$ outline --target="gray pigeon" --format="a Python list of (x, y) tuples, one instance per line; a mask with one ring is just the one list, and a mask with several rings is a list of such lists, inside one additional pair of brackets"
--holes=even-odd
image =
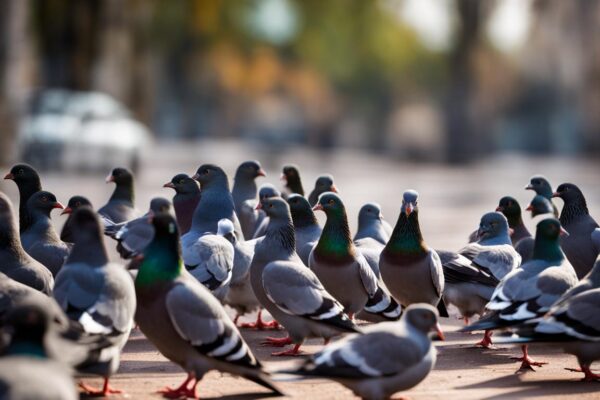
[(291, 164), (283, 166), (281, 178), (285, 182), (286, 196), (293, 194), (298, 194), (303, 197), (305, 193), (300, 176), (299, 169), (296, 165)]
[(17, 164), (11, 168), (10, 172), (5, 175), (4, 179), (13, 180), (18, 187), (20, 199), (19, 208), (19, 226), (20, 232), (23, 232), (29, 228), (31, 221), (26, 206), (29, 199), (34, 193), (42, 190), (40, 178), (36, 170), (32, 167), (26, 164)]
[[(506, 196), (501, 198), (495, 211), (500, 212), (507, 218), (508, 224), (511, 231), (510, 236), (512, 245), (515, 246), (522, 239), (531, 237), (530, 233), (523, 222), (522, 217), (522, 213), (520, 205), (514, 197)], [(476, 230), (469, 235), (469, 243), (476, 242), (479, 240), (478, 235), (478, 230)]]
[(134, 193), (134, 178), (132, 173), (128, 170), (124, 168), (114, 168), (106, 179), (106, 183), (115, 183), (115, 188), (108, 202), (97, 211), (100, 215), (115, 223), (119, 223), (131, 220), (139, 216), (139, 212), (135, 208), (134, 202), (135, 198)]
[[(456, 306), (459, 310), (467, 326), (474, 315), (482, 315), (498, 283), (509, 273), (521, 265), (521, 258), (511, 244), (508, 222), (505, 216), (498, 212), (490, 212), (482, 216), (478, 232), (479, 242), (475, 243), (470, 243), (457, 253), (445, 251), (438, 251), (443, 266), (445, 281), (444, 297), (445, 301)], [(486, 331), (483, 339), (475, 345), (489, 348), (492, 344), (491, 331)]]
[(90, 394), (100, 394), (104, 396), (121, 391), (109, 387), (109, 377), (118, 370), (120, 353), (126, 343), (133, 325), (136, 302), (134, 286), (131, 277), (122, 266), (109, 262), (104, 243), (99, 218), (91, 208), (85, 206), (79, 208), (73, 215), (75, 243), (67, 261), (57, 276), (54, 291), (54, 297), (63, 310), (71, 320), (78, 322), (87, 334), (99, 334), (110, 339), (112, 346), (105, 348), (99, 355), (97, 359), (78, 366), (78, 371), (100, 375), (104, 378), (103, 388), (98, 390), (82, 384), (80, 386)]
[(327, 346), (304, 362), (297, 369), (284, 371), (280, 373), (298, 375), (306, 377), (331, 379), (345, 386), (362, 399), (373, 400), (389, 399), (396, 392), (412, 388), (425, 379), (433, 368), (436, 361), (437, 352), (428, 335), (432, 331), (444, 338), (438, 323), (438, 313), (432, 306), (424, 304), (417, 304), (408, 306), (402, 319), (397, 322), (384, 322), (366, 328), (363, 335), (350, 335)]
[(393, 230), (393, 228), (383, 218), (379, 204), (375, 203), (367, 203), (361, 207), (358, 217), (358, 228), (354, 238), (354, 242), (357, 243), (363, 239), (372, 239), (385, 246)]
[(592, 235), (599, 227), (598, 223), (589, 214), (585, 198), (582, 192), (575, 184), (565, 183), (559, 186), (553, 196), (561, 198), (564, 203), (560, 216), (560, 222), (569, 235), (561, 238), (561, 247), (580, 278), (586, 275), (591, 269), (596, 259), (598, 252), (592, 239)]
[(250, 270), (250, 276), (252, 287), (256, 296), (262, 305), (288, 332), (288, 338), (267, 338), (264, 344), (279, 346), (294, 344), (294, 349), (273, 353), (273, 355), (297, 355), (302, 342), (307, 338), (314, 337), (329, 339), (344, 332), (355, 332), (359, 330), (343, 311), (343, 307), (332, 295), (327, 292), (314, 273), (303, 264), (295, 250), (295, 234), (288, 204), (282, 198), (272, 198), (261, 203), (271, 221), (264, 237), (257, 243)]
[[(534, 218), (546, 214), (553, 216), (554, 212), (550, 201), (541, 195), (536, 195), (532, 200), (526, 209), (526, 210), (531, 212), (531, 217)], [(523, 263), (530, 260), (533, 254), (534, 246), (535, 241), (533, 237), (525, 237), (517, 242), (514, 247), (521, 257)]]
[(70, 198), (68, 203), (61, 213), (61, 215), (69, 215), (63, 226), (61, 232), (60, 236), (60, 240), (66, 243), (74, 243), (72, 224), (72, 215), (75, 210), (82, 206), (87, 206), (92, 207), (91, 203), (86, 197), (80, 196), (74, 196)]
[(53, 209), (64, 209), (63, 205), (57, 201), (56, 197), (52, 193), (44, 191), (39, 191), (30, 197), (27, 203), (27, 207), (28, 213), (31, 219), (31, 224), (27, 230), (21, 233), (21, 240), (23, 247), (28, 254), (41, 263), (52, 272), (53, 276), (56, 277), (70, 251), (69, 246), (60, 240), (59, 236), (54, 228), (50, 218), (50, 214)]
[(309, 195), (308, 199), (311, 206), (313, 206), (317, 203), (319, 196), (323, 193), (327, 192), (331, 192), (338, 193), (337, 187), (334, 184), (332, 175), (326, 174), (328, 175), (322, 175), (318, 177), (315, 183), (315, 187)]
[(43, 265), (26, 253), (22, 246), (15, 222), (11, 202), (5, 194), (0, 192), (0, 261), (0, 272), (12, 279), (48, 295), (51, 295), (54, 284), (54, 280), (51, 272)]
[(234, 178), (234, 184), (232, 190), (232, 195), (235, 207), (235, 211), (238, 216), (242, 230), (245, 239), (251, 239), (256, 229), (256, 224), (258, 217), (258, 212), (251, 206), (244, 206), (250, 203), (256, 203), (257, 193), (255, 178), (267, 176), (258, 161), (246, 161), (239, 165)]
[(197, 384), (209, 370), (217, 370), (246, 378), (255, 382), (280, 395), (280, 390), (271, 383), (268, 376), (221, 305), (208, 290), (183, 269), (177, 227), (174, 219), (170, 215), (161, 214), (152, 217), (155, 234), (153, 241), (144, 251), (144, 258), (135, 281), (136, 293), (138, 301), (135, 318), (141, 330), (163, 355), (189, 373), (187, 378), (178, 389), (166, 388), (161, 391), (166, 397), (175, 398), (188, 397), (197, 398), (196, 389)]
[(444, 278), (441, 261), (436, 251), (426, 246), (421, 233), (418, 217), (418, 193), (413, 190), (406, 190), (403, 195), (401, 212), (391, 237), (381, 254), (379, 267), (383, 280), (394, 298), (404, 306), (416, 303), (426, 303), (435, 306), (439, 303), (444, 289)]
[[(275, 188), (272, 184), (267, 184), (262, 185), (259, 191), (259, 195), (258, 204), (255, 205), (254, 201), (250, 204), (256, 208), (259, 203), (261, 204), (268, 199), (276, 197), (281, 197), (281, 192)], [(256, 225), (256, 230), (254, 233), (253, 238), (258, 238), (264, 236), (266, 232), (269, 222), (269, 218), (263, 210), (259, 209), (259, 216)]]
[(368, 313), (378, 315), (389, 320), (399, 319), (401, 314), (401, 307), (391, 296), (379, 276), (374, 273), (366, 259), (353, 243), (351, 238), (346, 211), (343, 202), (335, 193), (325, 192), (320, 197), (313, 210), (320, 210), (325, 212), (327, 219), (320, 238), (309, 258), (309, 266), (319, 279), (327, 291), (333, 295), (343, 306), (346, 313), (352, 318), (355, 314), (364, 309)]
[[(561, 227), (559, 221), (554, 218), (546, 218), (539, 222), (537, 226), (533, 258), (505, 276), (496, 288), (490, 301), (486, 306), (487, 313), (478, 321), (464, 328), (463, 331), (499, 329), (514, 326), (526, 321), (543, 316), (562, 295), (577, 284), (577, 278), (574, 270), (567, 260), (559, 245), (559, 235), (564, 231)], [(514, 358), (522, 362), (521, 369), (530, 369), (534, 366), (540, 366), (546, 363), (533, 361), (528, 354), (526, 345), (523, 345), (523, 357)]]
[(11, 326), (13, 331), (11, 341), (4, 354), (0, 359), (0, 398), (15, 400), (74, 400), (79, 398), (70, 372), (62, 363), (49, 359), (45, 343), (45, 339), (53, 317), (46, 308), (37, 303), (24, 302), (11, 311), (7, 318), (7, 323)]
[(295, 231), (296, 245), (297, 252), (304, 264), (308, 266), (309, 258), (310, 254), (317, 243), (320, 237), (322, 230), (318, 223), (315, 215), (307, 199), (298, 194), (292, 194), (287, 197), (287, 201), (289, 205)]
[(174, 176), (171, 181), (164, 184), (163, 187), (174, 189), (176, 193), (173, 199), (173, 205), (179, 229), (182, 235), (188, 232), (191, 227), (193, 214), (196, 208), (201, 196), (200, 188), (198, 182), (187, 175), (182, 173)]
[(537, 194), (535, 195), (540, 195), (547, 199), (551, 203), (553, 211), (554, 216), (558, 218), (559, 214), (556, 205), (552, 201), (553, 193), (551, 185), (548, 180), (544, 176), (540, 175), (535, 175), (530, 178), (530, 183), (524, 188), (527, 190), (532, 190)]

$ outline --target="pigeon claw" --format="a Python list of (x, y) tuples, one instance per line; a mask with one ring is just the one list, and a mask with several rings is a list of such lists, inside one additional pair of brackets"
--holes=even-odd
[(275, 357), (284, 356), (299, 356), (303, 355), (303, 353), (300, 349), (301, 344), (296, 344), (293, 348), (282, 351), (276, 352), (271, 353), (271, 356), (277, 356)]
[(257, 317), (256, 322), (252, 323), (243, 323), (239, 326), (242, 328), (254, 329), (261, 330), (273, 329), (275, 330), (280, 328), (280, 327), (279, 323), (275, 320), (268, 322), (263, 321), (262, 316), (262, 311), (259, 311)]
[(516, 372), (527, 370), (535, 371), (534, 366), (538, 367), (542, 367), (544, 365), (549, 363), (545, 362), (539, 362), (532, 359), (528, 356), (525, 356), (521, 357), (511, 357), (511, 359), (515, 360), (520, 361), (522, 362), (520, 367), (518, 371)]
[[(196, 386), (197, 382), (192, 375), (188, 375), (184, 382), (178, 387), (174, 389), (170, 387), (166, 387), (157, 391), (157, 393), (162, 394), (164, 398), (175, 399), (184, 399), (188, 398), (197, 399), (199, 398), (196, 392)], [(192, 383), (191, 387), (188, 386), (191, 381)]]
[(492, 332), (486, 330), (484, 336), (480, 342), (475, 343), (475, 347), (482, 347), (487, 349), (491, 349), (493, 348), (493, 344), (491, 336), (492, 336)]
[(261, 342), (261, 345), (264, 346), (283, 347), (287, 345), (294, 344), (289, 336), (288, 337), (280, 338), (269, 337), (265, 338), (265, 340)]
[(580, 372), (585, 374), (583, 378), (580, 380), (583, 382), (593, 382), (600, 381), (600, 374), (596, 374), (592, 372), (589, 366), (583, 366), (580, 368), (566, 368), (564, 369), (569, 371), (576, 372)]
[(110, 387), (109, 383), (107, 378), (105, 380), (103, 387), (99, 389), (92, 387), (82, 382), (78, 384), (80, 388), (84, 391), (86, 395), (93, 397), (105, 397), (109, 396), (113, 394), (121, 394), (124, 392), (121, 390)]

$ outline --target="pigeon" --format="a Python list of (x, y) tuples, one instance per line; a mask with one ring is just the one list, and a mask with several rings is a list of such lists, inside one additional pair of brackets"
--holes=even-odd
[(287, 197), (287, 201), (289, 205), (295, 231), (296, 243), (296, 250), (303, 263), (308, 266), (310, 254), (320, 237), (322, 230), (318, 223), (315, 215), (307, 199), (299, 194), (292, 194)]
[(518, 202), (514, 197), (506, 196), (500, 199), (499, 204), (495, 211), (501, 212), (507, 219), (510, 229), (512, 229), (511, 240), (512, 244), (514, 245), (523, 238), (530, 237), (532, 236), (522, 221), (521, 208)]
[(349, 388), (357, 396), (363, 399), (372, 400), (389, 399), (396, 392), (412, 388), (425, 379), (433, 368), (436, 361), (437, 352), (429, 337), (429, 333), (433, 331), (443, 338), (438, 322), (438, 314), (436, 309), (426, 304), (414, 304), (407, 308), (402, 319), (396, 322), (384, 322), (366, 328), (363, 335), (353, 334), (331, 344), (312, 356), (295, 369), (281, 371), (281, 373), (313, 378), (325, 378), (333, 380)]
[(354, 238), (354, 242), (357, 243), (364, 239), (372, 239), (383, 245), (385, 245), (388, 241), (393, 229), (383, 218), (379, 204), (375, 203), (367, 203), (361, 207), (358, 217), (358, 228)]
[(556, 206), (552, 201), (553, 193), (552, 188), (548, 180), (544, 176), (540, 175), (536, 175), (530, 178), (530, 183), (524, 188), (527, 190), (533, 190), (536, 194), (544, 197), (549, 200), (552, 206), (554, 216), (558, 218), (559, 214), (558, 210)]
[[(532, 259), (506, 275), (497, 286), (490, 301), (486, 306), (487, 313), (476, 322), (462, 329), (462, 331), (489, 330), (504, 328), (514, 326), (526, 321), (543, 316), (558, 299), (568, 290), (576, 285), (578, 280), (574, 270), (567, 260), (559, 245), (559, 236), (564, 230), (556, 218), (547, 218), (542, 220), (537, 224), (534, 254)], [(516, 359), (522, 362), (520, 369), (533, 369), (533, 366), (540, 366), (546, 363), (535, 361), (529, 357), (526, 344), (522, 348), (523, 356)]]
[(565, 183), (559, 186), (553, 196), (561, 198), (564, 203), (560, 216), (560, 221), (565, 230), (570, 234), (561, 238), (561, 247), (580, 278), (586, 275), (591, 269), (596, 259), (598, 252), (592, 238), (594, 231), (599, 228), (598, 224), (589, 214), (585, 198), (582, 192), (575, 184)]
[(308, 197), (309, 203), (312, 206), (316, 205), (318, 201), (319, 196), (323, 193), (327, 192), (331, 192), (338, 193), (337, 187), (333, 184), (333, 177), (330, 175), (323, 175), (318, 177), (315, 183), (315, 187)]
[(106, 179), (106, 183), (114, 182), (116, 186), (107, 204), (99, 209), (98, 213), (115, 223), (121, 223), (133, 219), (139, 215), (134, 205), (134, 178), (132, 173), (128, 170), (124, 168), (114, 168)]
[(422, 236), (418, 219), (418, 193), (413, 190), (406, 190), (403, 195), (401, 212), (391, 237), (381, 254), (379, 267), (383, 280), (394, 298), (404, 306), (416, 303), (426, 303), (435, 306), (439, 303), (444, 289), (444, 278), (441, 261), (436, 251), (427, 247)]
[(328, 292), (332, 294), (342, 305), (346, 313), (352, 318), (355, 314), (364, 309), (367, 313), (375, 314), (390, 320), (395, 320), (401, 317), (401, 307), (390, 295), (378, 276), (373, 272), (366, 259), (356, 247), (352, 241), (345, 207), (341, 199), (334, 192), (325, 192), (320, 197), (318, 202), (313, 209), (325, 212), (327, 219), (319, 240), (309, 258), (309, 266)]
[(283, 168), (281, 178), (285, 182), (286, 196), (293, 194), (298, 194), (303, 197), (305, 194), (303, 186), (301, 180), (298, 167), (295, 165), (285, 165)]
[(4, 179), (14, 180), (18, 188), (20, 197), (19, 212), (19, 224), (20, 232), (23, 232), (29, 228), (31, 221), (26, 207), (28, 199), (35, 193), (42, 190), (40, 178), (36, 170), (32, 167), (26, 164), (17, 164), (11, 168), (10, 172), (5, 175)]
[(256, 228), (257, 212), (252, 205), (248, 206), (248, 202), (252, 204), (256, 203), (257, 189), (255, 179), (262, 176), (267, 176), (258, 161), (246, 161), (241, 164), (236, 171), (234, 179), (234, 184), (232, 190), (232, 195), (236, 212), (239, 218), (244, 238), (248, 239), (252, 238)]
[[(554, 212), (550, 201), (541, 195), (536, 195), (532, 200), (526, 209), (526, 210), (531, 212), (531, 215), (534, 219), (539, 216), (546, 214), (554, 217)], [(518, 241), (514, 246), (521, 257), (523, 262), (530, 260), (533, 254), (535, 238), (531, 237), (526, 237)]]
[(177, 364), (187, 372), (188, 376), (178, 389), (166, 388), (161, 391), (165, 397), (174, 398), (188, 397), (197, 398), (196, 387), (206, 372), (213, 369), (243, 377), (259, 384), (278, 394), (283, 394), (271, 381), (222, 306), (208, 290), (188, 273), (183, 267), (176, 222), (168, 213), (151, 217), (155, 232), (153, 240), (144, 251), (143, 259), (135, 283), (137, 299), (137, 309), (135, 319), (143, 333), (165, 357)]
[(10, 343), (4, 354), (0, 359), (0, 398), (15, 400), (29, 400), (33, 399), (48, 400), (74, 400), (79, 398), (69, 369), (61, 363), (50, 358), (45, 343), (52, 319), (52, 314), (41, 303), (24, 301), (12, 310), (7, 318), (7, 322), (12, 328), (13, 332)]
[[(468, 326), (470, 318), (477, 314), (481, 316), (485, 310), (485, 306), (489, 301), (498, 283), (510, 272), (521, 265), (521, 258), (512, 245), (507, 218), (499, 212), (490, 212), (482, 216), (477, 236), (480, 238), (479, 242), (468, 244), (457, 253), (446, 251), (438, 251), (443, 267), (445, 280), (444, 297), (445, 301), (456, 306), (462, 315), (466, 325)], [(483, 339), (475, 345), (488, 348), (492, 346), (491, 331), (486, 331)]]
[(164, 184), (163, 187), (171, 188), (175, 190), (176, 194), (173, 198), (173, 205), (179, 229), (182, 235), (188, 232), (191, 227), (193, 214), (200, 199), (201, 194), (198, 182), (187, 175), (182, 173), (174, 176), (171, 181)]
[(0, 272), (12, 279), (41, 292), (47, 295), (51, 295), (54, 284), (54, 280), (51, 272), (43, 265), (34, 259), (23, 249), (14, 218), (11, 202), (5, 194), (0, 192), (0, 261)]
[(104, 234), (111, 237), (117, 241), (117, 250), (123, 259), (129, 259), (141, 253), (145, 247), (151, 242), (153, 234), (153, 229), (151, 224), (148, 220), (149, 215), (158, 213), (171, 211), (171, 202), (163, 197), (158, 197), (151, 199), (149, 210), (144, 216), (118, 224), (109, 225), (104, 228)]
[[(281, 197), (280, 191), (276, 189), (273, 185), (269, 184), (263, 184), (259, 191), (259, 198), (258, 202), (259, 204), (263, 202), (268, 199), (276, 197)], [(259, 216), (257, 222), (257, 227), (255, 232), (252, 238), (258, 238), (264, 236), (266, 232), (269, 223), (269, 219), (267, 215), (263, 211), (259, 209)]]
[(57, 201), (56, 197), (52, 193), (45, 191), (40, 191), (32, 195), (27, 204), (28, 213), (31, 219), (31, 224), (27, 230), (21, 233), (21, 240), (23, 247), (28, 254), (41, 263), (52, 272), (53, 276), (56, 277), (70, 251), (69, 246), (61, 240), (54, 228), (50, 218), (50, 214), (53, 209), (64, 209), (63, 205)]
[(331, 294), (327, 292), (315, 274), (303, 264), (295, 249), (295, 234), (288, 204), (282, 198), (272, 198), (261, 203), (271, 221), (264, 237), (257, 243), (250, 269), (250, 278), (253, 291), (261, 304), (288, 332), (288, 338), (268, 338), (262, 343), (281, 347), (293, 343), (295, 348), (273, 353), (272, 356), (296, 355), (300, 353), (300, 346), (306, 338), (317, 337), (327, 339), (345, 332), (356, 332), (360, 330), (345, 314), (342, 306)]
[(72, 213), (81, 206), (87, 206), (92, 207), (91, 203), (86, 197), (80, 196), (74, 196), (70, 198), (68, 203), (61, 213), (61, 215), (69, 215), (63, 226), (61, 232), (60, 236), (60, 240), (66, 243), (73, 243), (74, 241), (72, 223)]
[(136, 305), (135, 290), (131, 277), (121, 265), (109, 262), (103, 239), (101, 224), (97, 215), (90, 207), (82, 206), (73, 215), (73, 223), (75, 243), (67, 261), (57, 276), (54, 291), (54, 298), (70, 319), (79, 323), (84, 331), (89, 334), (100, 334), (110, 339), (112, 345), (101, 352), (96, 359), (78, 366), (78, 371), (100, 375), (104, 378), (104, 386), (99, 390), (80, 383), (80, 385), (87, 393), (106, 396), (113, 393), (122, 393), (109, 385), (109, 377), (118, 370), (120, 352), (126, 343), (133, 325), (133, 321)]
[(219, 234), (229, 241), (233, 245), (234, 251), (233, 264), (229, 288), (223, 302), (236, 310), (236, 315), (233, 323), (237, 325), (239, 317), (247, 313), (259, 310), (256, 323), (252, 324), (242, 324), (242, 327), (250, 327), (259, 329), (263, 329), (267, 327), (262, 319), (260, 304), (255, 296), (250, 283), (250, 265), (255, 251), (256, 240), (246, 241), (242, 241), (237, 239), (234, 233), (233, 224), (228, 220), (224, 219), (219, 222)]

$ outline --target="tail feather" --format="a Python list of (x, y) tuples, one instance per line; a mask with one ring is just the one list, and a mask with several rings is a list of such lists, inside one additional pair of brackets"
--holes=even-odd
[(400, 304), (380, 287), (379, 287), (375, 294), (370, 298), (365, 306), (364, 311), (371, 314), (379, 316), (387, 320), (394, 321), (400, 319), (402, 312), (402, 308)]
[(489, 330), (498, 328), (503, 326), (497, 312), (487, 314), (487, 315), (475, 322), (467, 326), (460, 329), (459, 332), (467, 332), (483, 330)]

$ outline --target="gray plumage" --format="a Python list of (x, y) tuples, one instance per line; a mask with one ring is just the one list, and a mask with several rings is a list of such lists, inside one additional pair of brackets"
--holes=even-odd
[(69, 253), (70, 249), (68, 245), (61, 241), (50, 219), (50, 212), (57, 208), (62, 209), (63, 207), (56, 199), (53, 194), (45, 191), (39, 191), (30, 197), (27, 203), (28, 212), (31, 219), (31, 224), (25, 232), (21, 232), (21, 240), (23, 247), (28, 254), (41, 263), (51, 271), (55, 278)]
[[(551, 216), (554, 216), (554, 211), (551, 202), (543, 196), (539, 195), (536, 195), (527, 207), (527, 211), (531, 211), (531, 217), (534, 218), (540, 216), (540, 220), (544, 214)], [(534, 237), (526, 237), (518, 241), (514, 247), (521, 257), (523, 263), (530, 260), (533, 254), (534, 244)]]
[(393, 230), (393, 228), (383, 218), (379, 204), (375, 203), (367, 203), (361, 207), (358, 217), (358, 228), (354, 238), (355, 242), (365, 238), (370, 238), (375, 240), (385, 246)]
[(261, 176), (267, 176), (258, 161), (246, 161), (239, 165), (236, 171), (232, 192), (233, 199), (236, 213), (240, 221), (241, 228), (245, 239), (251, 239), (256, 229), (256, 225), (258, 218), (258, 211), (251, 205), (256, 203), (257, 193), (257, 188), (255, 179)]
[(322, 175), (317, 178), (314, 189), (311, 192), (308, 197), (309, 205), (313, 206), (317, 203), (319, 196), (323, 193), (328, 192), (332, 192), (337, 193), (338, 191), (334, 184), (332, 175), (326, 174), (327, 175)]
[(82, 206), (89, 206), (93, 208), (91, 203), (86, 197), (80, 196), (74, 196), (70, 198), (68, 203), (64, 210), (61, 213), (61, 215), (67, 214), (68, 216), (61, 230), (60, 238), (63, 242), (68, 243), (73, 243), (74, 241), (72, 223), (72, 213), (78, 208)]
[(48, 295), (50, 295), (54, 284), (54, 280), (51, 272), (43, 265), (34, 259), (23, 249), (17, 229), (11, 202), (5, 194), (0, 192), (0, 272), (12, 279)]
[(362, 399), (375, 400), (389, 399), (396, 392), (412, 388), (428, 376), (436, 361), (436, 350), (428, 336), (429, 331), (438, 331), (438, 313), (432, 306), (421, 304), (408, 307), (402, 319), (397, 322), (385, 322), (368, 327), (363, 335), (350, 335), (327, 346), (304, 362), (297, 369), (280, 372), (308, 377), (331, 379), (347, 387)]
[(554, 216), (558, 218), (559, 214), (558, 210), (556, 206), (552, 201), (553, 194), (552, 187), (547, 178), (541, 175), (535, 175), (530, 178), (530, 183), (524, 188), (527, 190), (532, 190), (538, 195), (542, 196), (550, 202)]
[[(272, 185), (270, 184), (263, 184), (260, 188), (259, 192), (259, 196), (258, 203), (254, 202), (248, 203), (247, 206), (250, 207), (254, 205), (255, 208), (257, 204), (261, 204), (268, 199), (276, 197), (281, 197), (281, 192)], [(254, 233), (253, 238), (258, 238), (264, 236), (266, 232), (269, 222), (269, 218), (263, 210), (259, 210), (258, 218), (256, 224), (256, 229)]]
[(201, 197), (199, 183), (187, 175), (182, 173), (174, 176), (171, 181), (164, 184), (163, 187), (171, 188), (175, 190), (176, 194), (173, 198), (173, 206), (177, 220), (181, 235), (187, 233), (191, 227), (193, 214)]
[(318, 223), (313, 211), (307, 199), (298, 194), (290, 194), (286, 200), (289, 205), (295, 231), (296, 245), (297, 252), (304, 264), (308, 266), (310, 254), (317, 243), (322, 232), (322, 229)]
[(256, 240), (244, 241), (237, 240), (233, 233), (227, 233), (223, 236), (231, 242), (234, 248), (234, 255), (232, 273), (229, 289), (225, 298), (224, 303), (235, 309), (238, 315), (242, 315), (260, 309), (260, 305), (252, 289), (250, 281), (250, 267), (255, 250)]
[(114, 182), (116, 186), (112, 194), (107, 203), (98, 210), (99, 214), (104, 217), (115, 223), (120, 223), (131, 220), (139, 216), (139, 212), (135, 208), (134, 178), (132, 173), (128, 170), (124, 168), (114, 168), (106, 179), (106, 183)]

